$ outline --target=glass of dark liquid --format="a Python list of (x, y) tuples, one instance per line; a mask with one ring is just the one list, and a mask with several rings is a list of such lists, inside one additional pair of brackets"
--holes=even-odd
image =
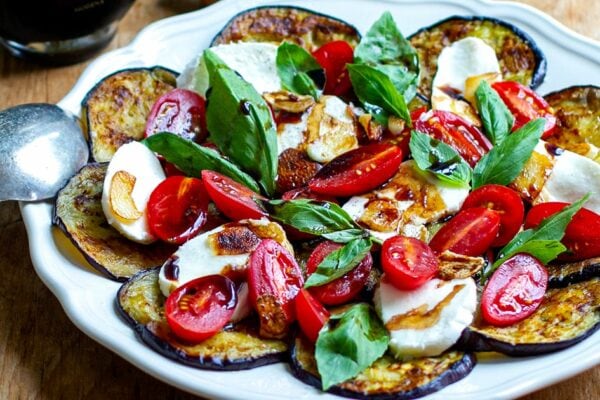
[(89, 58), (109, 43), (115, 34), (117, 24), (135, 0), (0, 0), (0, 42), (12, 55), (41, 63), (60, 65), (75, 63)]

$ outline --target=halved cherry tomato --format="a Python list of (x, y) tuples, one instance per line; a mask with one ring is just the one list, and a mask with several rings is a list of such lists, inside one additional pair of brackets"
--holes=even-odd
[(507, 260), (498, 267), (487, 283), (482, 294), (481, 305), (482, 316), (487, 323), (497, 326), (507, 326), (525, 319), (537, 309), (542, 301), (547, 288), (548, 274), (543, 264), (533, 256), (523, 253), (519, 253)]
[(164, 241), (176, 244), (182, 244), (199, 233), (206, 222), (209, 202), (209, 198), (201, 179), (181, 176), (171, 176), (159, 184), (150, 195), (147, 205), (147, 215), (149, 228), (154, 235)]
[(515, 81), (504, 81), (491, 84), (492, 88), (497, 92), (516, 119), (513, 128), (513, 132), (527, 123), (538, 118), (545, 118), (546, 120), (544, 132), (541, 138), (546, 138), (550, 136), (554, 133), (556, 127), (557, 119), (548, 103), (540, 96), (531, 89)]
[(506, 245), (518, 232), (523, 222), (525, 212), (523, 202), (521, 198), (517, 192), (507, 187), (494, 184), (489, 184), (478, 188), (469, 194), (462, 207), (462, 210), (477, 207), (484, 207), (496, 211), (500, 217), (500, 226), (498, 235), (491, 244), (494, 248)]
[(282, 245), (271, 239), (263, 239), (251, 255), (248, 264), (249, 299), (260, 317), (260, 333), (262, 337), (271, 338), (282, 338), (287, 334), (289, 327), (295, 320), (294, 300), (304, 283), (302, 272), (295, 259)]
[(437, 257), (429, 246), (425, 243), (415, 238), (400, 236), (394, 236), (384, 241), (382, 246), (381, 255), (381, 262), (385, 275), (390, 283), (401, 290), (412, 290), (417, 288), (427, 282), (437, 274), (439, 269), (439, 262)]
[(256, 200), (265, 200), (264, 197), (256, 193), (239, 183), (234, 181), (230, 178), (213, 171), (207, 170), (203, 170), (201, 174), (205, 187), (209, 195), (219, 210), (229, 218), (233, 220), (252, 219), (259, 219), (268, 215), (264, 210), (259, 207)]
[[(573, 261), (577, 261), (600, 256), (600, 216), (592, 211), (584, 208), (578, 211), (566, 228), (564, 237), (561, 241), (567, 248), (570, 253), (564, 253), (559, 256), (560, 260)], [(537, 227), (544, 219), (561, 211), (569, 203), (556, 202), (540, 203), (530, 209), (525, 220), (525, 229)]]
[(176, 336), (188, 342), (196, 343), (204, 340), (212, 336), (222, 329), (230, 320), (235, 310), (237, 303), (237, 294), (234, 282), (221, 275), (210, 275), (195, 279), (174, 290), (168, 297), (165, 303), (165, 311), (167, 323)]
[[(328, 305), (337, 305), (346, 303), (354, 298), (360, 292), (367, 282), (373, 264), (373, 260), (370, 252), (356, 267), (339, 278), (320, 286), (309, 287), (308, 291), (322, 303)], [(308, 275), (314, 273), (320, 263), (332, 252), (342, 247), (342, 245), (331, 241), (326, 241), (319, 244), (313, 251), (308, 259), (306, 267)]]
[(205, 117), (205, 100), (195, 92), (185, 89), (177, 88), (159, 97), (153, 106), (148, 117), (145, 132), (146, 137), (159, 132), (168, 132), (176, 134), (184, 138), (200, 143), (206, 138), (207, 131)]
[(466, 162), (473, 168), (479, 159), (484, 155), (493, 147), (488, 139), (474, 126), (470, 122), (455, 114), (447, 111), (437, 110), (432, 110), (422, 114), (414, 123), (414, 127), (418, 132), (426, 133), (432, 137), (447, 144), (457, 151)]
[(462, 210), (440, 229), (431, 240), (429, 244), (432, 250), (439, 254), (447, 250), (451, 251), (455, 253), (470, 256), (480, 256), (489, 248), (497, 236), (500, 225), (500, 215), (495, 211), (485, 208), (477, 207)]
[(349, 92), (352, 87), (346, 65), (353, 62), (354, 56), (352, 47), (345, 41), (339, 40), (326, 43), (316, 50), (312, 54), (325, 71), (326, 78), (325, 82), (324, 93), (341, 96)]
[(326, 308), (321, 304), (305, 289), (301, 289), (295, 299), (295, 310), (301, 330), (308, 339), (314, 343), (317, 340), (319, 332), (326, 322), (328, 321), (330, 314)]
[(403, 154), (399, 147), (388, 144), (373, 144), (363, 146), (340, 155), (324, 166), (309, 182), (308, 186), (312, 192), (334, 196), (346, 197), (364, 193), (377, 187), (389, 179), (396, 173), (403, 158)]

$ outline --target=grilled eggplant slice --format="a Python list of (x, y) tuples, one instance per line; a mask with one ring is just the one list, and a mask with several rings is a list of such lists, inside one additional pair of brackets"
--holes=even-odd
[(468, 36), (477, 37), (487, 42), (496, 52), (504, 79), (516, 81), (534, 88), (540, 85), (545, 77), (546, 69), (546, 59), (531, 37), (515, 26), (506, 22), (494, 18), (453, 16), (429, 27), (423, 28), (409, 37), (410, 42), (417, 50), (420, 62), (420, 77), (419, 92), (429, 98), (431, 97), (431, 87), (433, 78), (437, 70), (437, 59), (443, 48), (458, 40)]
[(172, 246), (161, 243), (149, 245), (144, 245), (133, 242), (124, 237), (108, 224), (103, 212), (101, 202), (103, 183), (107, 168), (107, 164), (88, 164), (79, 171), (58, 194), (54, 212), (54, 224), (63, 230), (92, 266), (112, 279), (122, 281), (132, 276), (139, 271), (162, 265), (174, 250)]
[(98, 162), (110, 161), (117, 148), (126, 143), (143, 138), (148, 114), (157, 98), (175, 87), (176, 73), (161, 67), (139, 68), (119, 71), (104, 78), (89, 91), (82, 103), (82, 121), (89, 140), (93, 159)]
[(576, 262), (557, 264), (552, 264), (547, 267), (549, 275), (549, 286), (557, 288), (564, 287), (570, 284), (576, 283), (588, 280), (593, 278), (600, 277), (600, 257), (596, 257), (589, 259)]
[(188, 365), (202, 369), (223, 370), (236, 370), (247, 369), (282, 361), (287, 353), (288, 346), (284, 341), (263, 339), (258, 336), (258, 322), (252, 318), (248, 318), (225, 329), (214, 336), (198, 344), (187, 344), (180, 341), (172, 334), (164, 317), (164, 304), (165, 298), (159, 289), (158, 280), (158, 268), (152, 270), (142, 271), (123, 284), (117, 295), (117, 308), (123, 316), (134, 328), (142, 340), (158, 352), (167, 357)]
[(267, 6), (247, 10), (233, 17), (211, 42), (211, 46), (239, 41), (250, 42), (281, 42), (285, 40), (293, 42), (311, 51), (330, 41), (337, 40), (345, 40), (354, 48), (360, 40), (360, 34), (356, 28), (342, 20), (306, 9), (295, 7), (276, 6), (272, 7)]
[(549, 289), (541, 305), (536, 312), (526, 319), (513, 325), (505, 327), (497, 327), (486, 324), (481, 318), (477, 317), (471, 327), (465, 330), (456, 348), (474, 351), (496, 351), (511, 356), (528, 356), (548, 353), (564, 349), (581, 341), (594, 333), (600, 326), (600, 279), (596, 278), (582, 282), (573, 284), (563, 288)]
[[(332, 393), (351, 398), (370, 400), (398, 400), (418, 398), (437, 391), (467, 376), (474, 367), (476, 360), (474, 354), (452, 351), (437, 357), (423, 358), (405, 362), (401, 362), (386, 354), (371, 366), (354, 378), (327, 390)], [(299, 334), (295, 339), (291, 354), (291, 366), (294, 376), (305, 383), (315, 387), (321, 389), (321, 383), (314, 356), (314, 345)]]
[(600, 86), (573, 86), (562, 90), (548, 94), (545, 98), (554, 110), (558, 119), (557, 130), (547, 141), (557, 146), (591, 158), (600, 164)]

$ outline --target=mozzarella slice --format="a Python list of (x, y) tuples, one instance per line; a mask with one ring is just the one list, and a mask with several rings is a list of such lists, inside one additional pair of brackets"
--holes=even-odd
[[(147, 221), (147, 203), (150, 195), (157, 185), (165, 179), (165, 174), (155, 154), (142, 144), (138, 142), (131, 142), (121, 146), (113, 156), (108, 166), (104, 182), (101, 202), (103, 211), (108, 223), (129, 239), (141, 243), (147, 244), (157, 240), (150, 231)], [(136, 219), (123, 219), (111, 205), (111, 191), (113, 183), (113, 177), (118, 173), (125, 173), (135, 180), (130, 196), (135, 208), (140, 213)], [(116, 200), (113, 193), (112, 202)]]
[[(281, 81), (277, 73), (276, 63), (277, 45), (270, 43), (239, 42), (215, 46), (210, 48), (227, 66), (236, 71), (260, 93), (280, 91), (282, 87)], [(201, 54), (197, 59), (188, 65), (177, 81), (177, 86), (196, 91), (204, 96), (209, 86), (208, 72)]]
[(399, 290), (386, 280), (384, 274), (374, 294), (374, 301), (376, 309), (390, 334), (389, 349), (398, 359), (407, 359), (415, 357), (436, 356), (451, 347), (459, 338), (462, 331), (472, 322), (477, 303), (476, 286), (472, 278), (444, 281), (437, 279), (432, 279), (419, 288), (409, 291)]
[(308, 124), (308, 118), (310, 114), (310, 110), (303, 113), (299, 121), (295, 122), (285, 122), (278, 124), (277, 128), (278, 134), (277, 138), (278, 140), (278, 155), (291, 148), (296, 149), (300, 148), (305, 142), (306, 133)]

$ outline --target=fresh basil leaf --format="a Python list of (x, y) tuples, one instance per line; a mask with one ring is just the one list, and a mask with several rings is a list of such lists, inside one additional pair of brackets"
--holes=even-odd
[(413, 126), (410, 118), (410, 114), (403, 96), (393, 84), (389, 77), (384, 73), (371, 66), (360, 64), (347, 64), (349, 74), (355, 93), (363, 105), (376, 106), (388, 113), (399, 117), (406, 121), (409, 126)]
[(545, 120), (541, 118), (528, 123), (515, 132), (506, 137), (500, 144), (495, 146), (479, 160), (473, 171), (473, 178), (472, 187), (475, 189), (486, 184), (493, 184), (506, 185), (512, 182), (519, 174), (530, 157), (544, 130)]
[(320, 236), (337, 243), (347, 243), (355, 239), (363, 237), (367, 237), (370, 235), (366, 231), (362, 229), (353, 228), (351, 229), (347, 229), (334, 232), (330, 233), (323, 234)]
[(475, 92), (476, 105), (483, 124), (485, 134), (490, 140), (494, 146), (501, 144), (510, 133), (514, 124), (514, 117), (495, 90), (494, 91), (487, 81), (482, 80)]
[(326, 234), (353, 229), (361, 229), (344, 210), (335, 203), (325, 202), (319, 202), (312, 200), (300, 199), (286, 201), (282, 200), (271, 200), (266, 204), (269, 206), (270, 216), (277, 221), (291, 226), (303, 232), (321, 236)]
[(332, 315), (329, 321), (320, 331), (315, 347), (315, 356), (318, 370), (321, 377), (323, 391), (333, 386), (354, 377), (370, 366), (386, 352), (389, 341), (389, 336), (384, 326), (371, 307), (363, 302), (351, 307), (339, 315)]
[(313, 56), (303, 48), (295, 44), (284, 42), (278, 48), (276, 58), (276, 62), (277, 72), (282, 82), (284, 89), (302, 95), (309, 95), (316, 99), (319, 95), (317, 86), (311, 77), (317, 74), (324, 75), (323, 69)]
[(202, 57), (203, 57), (209, 76), (210, 87), (211, 85), (212, 87), (213, 81), (210, 81), (210, 78), (215, 76), (217, 70), (221, 68), (230, 69), (221, 58), (213, 51), (207, 48), (203, 53)]
[(428, 171), (436, 175), (439, 179), (448, 183), (464, 187), (468, 186), (471, 179), (472, 171), (470, 167), (458, 153), (453, 148), (442, 142), (433, 138), (426, 134), (413, 130), (411, 134), (409, 145), (411, 154), (419, 169)]
[(229, 177), (237, 182), (242, 184), (255, 192), (259, 192), (260, 188), (254, 179), (240, 169), (234, 164), (221, 156), (218, 152), (213, 149), (201, 146), (191, 141), (171, 133), (165, 132), (161, 132), (150, 136), (142, 141), (149, 149), (159, 154), (169, 162), (173, 164), (188, 176), (199, 177), (202, 170), (210, 170), (215, 171)]
[(257, 178), (261, 187), (266, 194), (271, 195), (275, 192), (275, 180), (277, 172), (277, 135), (268, 105), (252, 85), (245, 81), (234, 71), (223, 65), (209, 61), (213, 58), (210, 51), (205, 51), (205, 57), (210, 75), (211, 88), (207, 95), (207, 106), (206, 113), (207, 125), (211, 139), (222, 153), (247, 172)]
[(417, 53), (408, 40), (403, 37), (392, 16), (389, 12), (385, 12), (372, 26), (362, 38), (354, 53), (354, 63), (359, 64), (365, 64), (375, 68), (388, 76), (398, 92), (403, 94), (406, 103), (410, 102), (416, 94), (417, 83), (419, 72), (419, 62)]
[(369, 253), (373, 243), (367, 238), (357, 238), (347, 243), (342, 247), (328, 254), (318, 266), (314, 272), (310, 275), (305, 283), (304, 287), (308, 288), (310, 287), (323, 285), (341, 277), (356, 267)]
[[(530, 254), (546, 264), (554, 259), (566, 249), (560, 242), (564, 235), (566, 228), (571, 221), (574, 215), (582, 208), (584, 203), (589, 199), (590, 195), (589, 193), (579, 200), (566, 207), (559, 212), (544, 219), (536, 228), (524, 230), (518, 234), (503, 248), (500, 251), (497, 259), (489, 270), (485, 272), (483, 278), (486, 279), (506, 260), (516, 254), (522, 252)], [(559, 252), (560, 246), (562, 246), (562, 251)]]

